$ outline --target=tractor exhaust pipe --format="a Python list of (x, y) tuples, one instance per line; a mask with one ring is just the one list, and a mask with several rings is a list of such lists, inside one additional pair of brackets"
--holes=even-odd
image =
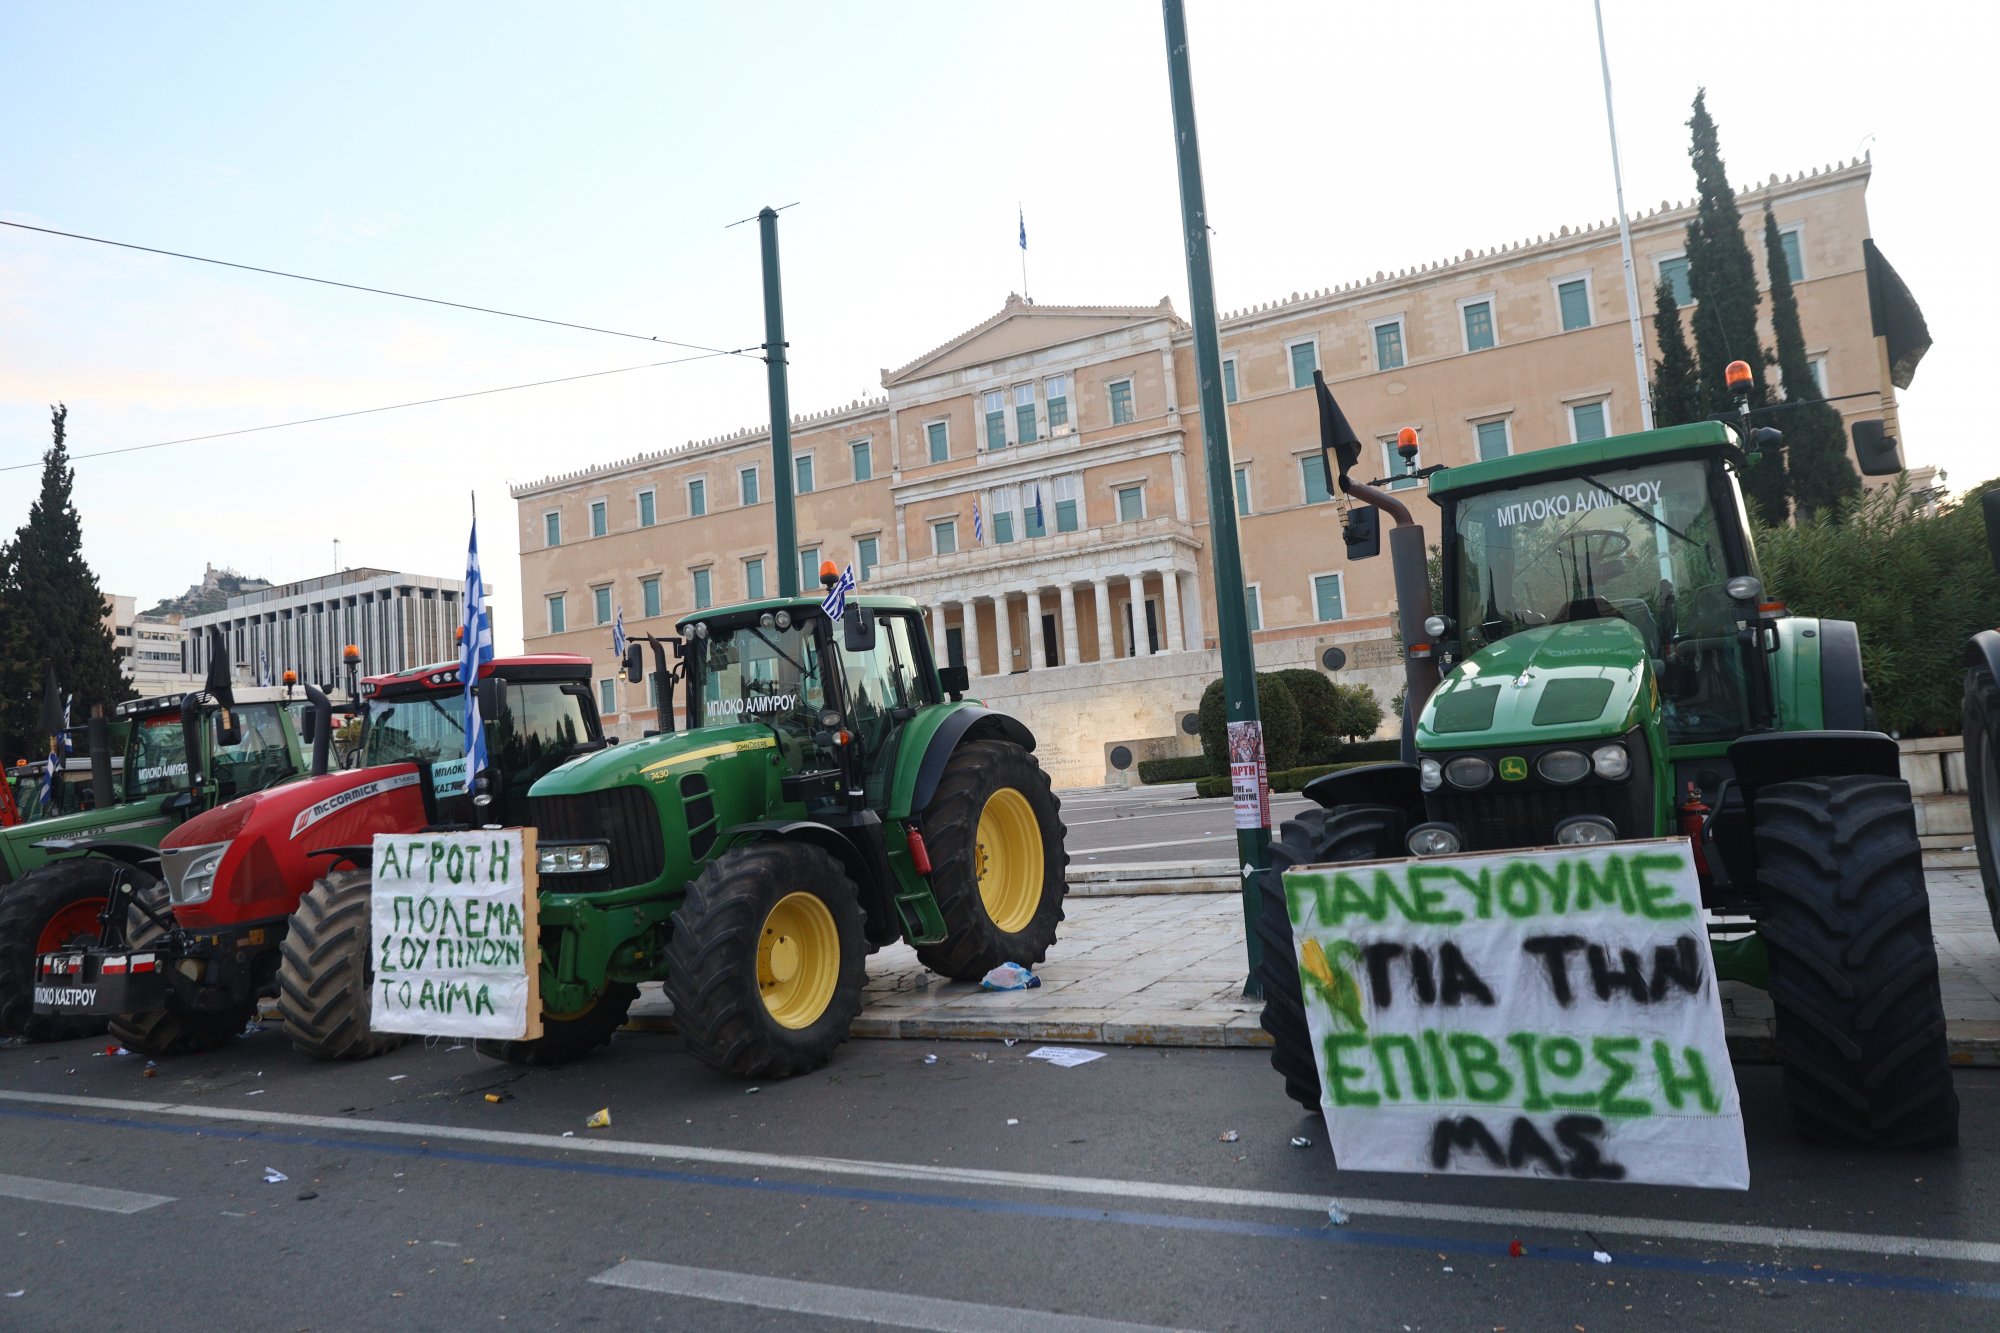
[(112, 769), (112, 759), (110, 745), (110, 727), (102, 704), (93, 706), (87, 729), (89, 756), (91, 762), (93, 799), (95, 807), (100, 810), (107, 809), (116, 802)]
[(332, 712), (330, 700), (323, 690), (309, 683), (304, 686), (304, 693), (311, 711), (308, 715), (312, 748), (311, 776), (324, 776), (329, 770), (329, 759), (332, 725)]

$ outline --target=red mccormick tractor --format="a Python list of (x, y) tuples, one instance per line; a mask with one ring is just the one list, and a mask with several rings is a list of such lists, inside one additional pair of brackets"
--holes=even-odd
[[(49, 952), (40, 961), (37, 1012), (110, 1014), (112, 1034), (130, 1049), (153, 1055), (185, 1054), (215, 1047), (242, 1030), (261, 997), (275, 996), (294, 1047), (319, 1059), (361, 1058), (390, 1050), (403, 1039), (369, 1032), (369, 881), (364, 869), (374, 833), (525, 821), (527, 787), (561, 762), (604, 745), (590, 694), (590, 663), (583, 656), (547, 655), (498, 659), (481, 670), (482, 716), (487, 719), (491, 803), (476, 811), (465, 778), (462, 696), (455, 662), (363, 680), (364, 724), (359, 767), (254, 793), (190, 819), (162, 841), (157, 861), (135, 875), (117, 924), (93, 950)], [(322, 755), (331, 728), (316, 730)]]

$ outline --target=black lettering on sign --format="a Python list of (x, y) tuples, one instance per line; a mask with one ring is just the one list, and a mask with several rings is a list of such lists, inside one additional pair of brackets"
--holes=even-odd
[(1582, 937), (1575, 935), (1544, 935), (1525, 938), (1522, 945), (1524, 951), (1541, 959), (1546, 970), (1555, 999), (1565, 1007), (1572, 1005), (1575, 997), (1569, 981), (1569, 956), (1585, 946)]
[(1554, 1122), (1554, 1145), (1530, 1116), (1515, 1116), (1509, 1128), (1506, 1149), (1478, 1116), (1443, 1117), (1433, 1124), (1430, 1156), (1433, 1170), (1449, 1170), (1456, 1154), (1479, 1154), (1489, 1165), (1516, 1171), (1533, 1171), (1581, 1180), (1623, 1180), (1626, 1168), (1604, 1157), (1602, 1142), (1606, 1122), (1594, 1116), (1568, 1115)]
[(1492, 991), (1464, 956), (1455, 943), (1445, 942), (1440, 946), (1439, 957), (1442, 973), (1441, 999), (1446, 1006), (1458, 1006), (1463, 998), (1469, 996), (1481, 1006), (1492, 1007), (1495, 1001)]

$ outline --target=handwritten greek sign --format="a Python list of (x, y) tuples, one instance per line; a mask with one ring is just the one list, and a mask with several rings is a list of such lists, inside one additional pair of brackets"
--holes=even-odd
[(1514, 1175), (1746, 1189), (1748, 1170), (1740, 1106), (1722, 1030), (1720, 1003), (1689, 845), (1665, 839), (1535, 851), (1302, 867), (1283, 875), (1306, 1012), (1317, 1061), (1330, 1142), (1342, 1169)]
[(541, 1036), (534, 831), (508, 829), (450, 833), (378, 834), (374, 837), (372, 912), (373, 989), (370, 1028), (382, 1032), (509, 1039)]

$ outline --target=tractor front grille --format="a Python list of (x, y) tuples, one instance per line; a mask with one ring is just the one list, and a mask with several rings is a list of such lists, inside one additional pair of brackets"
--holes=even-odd
[(530, 812), (541, 839), (553, 841), (606, 841), (610, 850), (610, 866), (604, 871), (548, 877), (543, 887), (570, 892), (603, 892), (649, 883), (663, 874), (665, 864), (664, 841), (658, 808), (645, 789), (621, 786), (593, 793), (530, 798)]
[(1426, 795), (1427, 818), (1452, 824), (1459, 830), (1466, 851), (1487, 851), (1550, 845), (1555, 842), (1555, 825), (1573, 815), (1594, 814), (1611, 818), (1623, 838), (1650, 836), (1652, 829), (1634, 827), (1626, 787), (1607, 785), (1560, 787), (1494, 783), (1476, 792), (1458, 792), (1447, 787)]

